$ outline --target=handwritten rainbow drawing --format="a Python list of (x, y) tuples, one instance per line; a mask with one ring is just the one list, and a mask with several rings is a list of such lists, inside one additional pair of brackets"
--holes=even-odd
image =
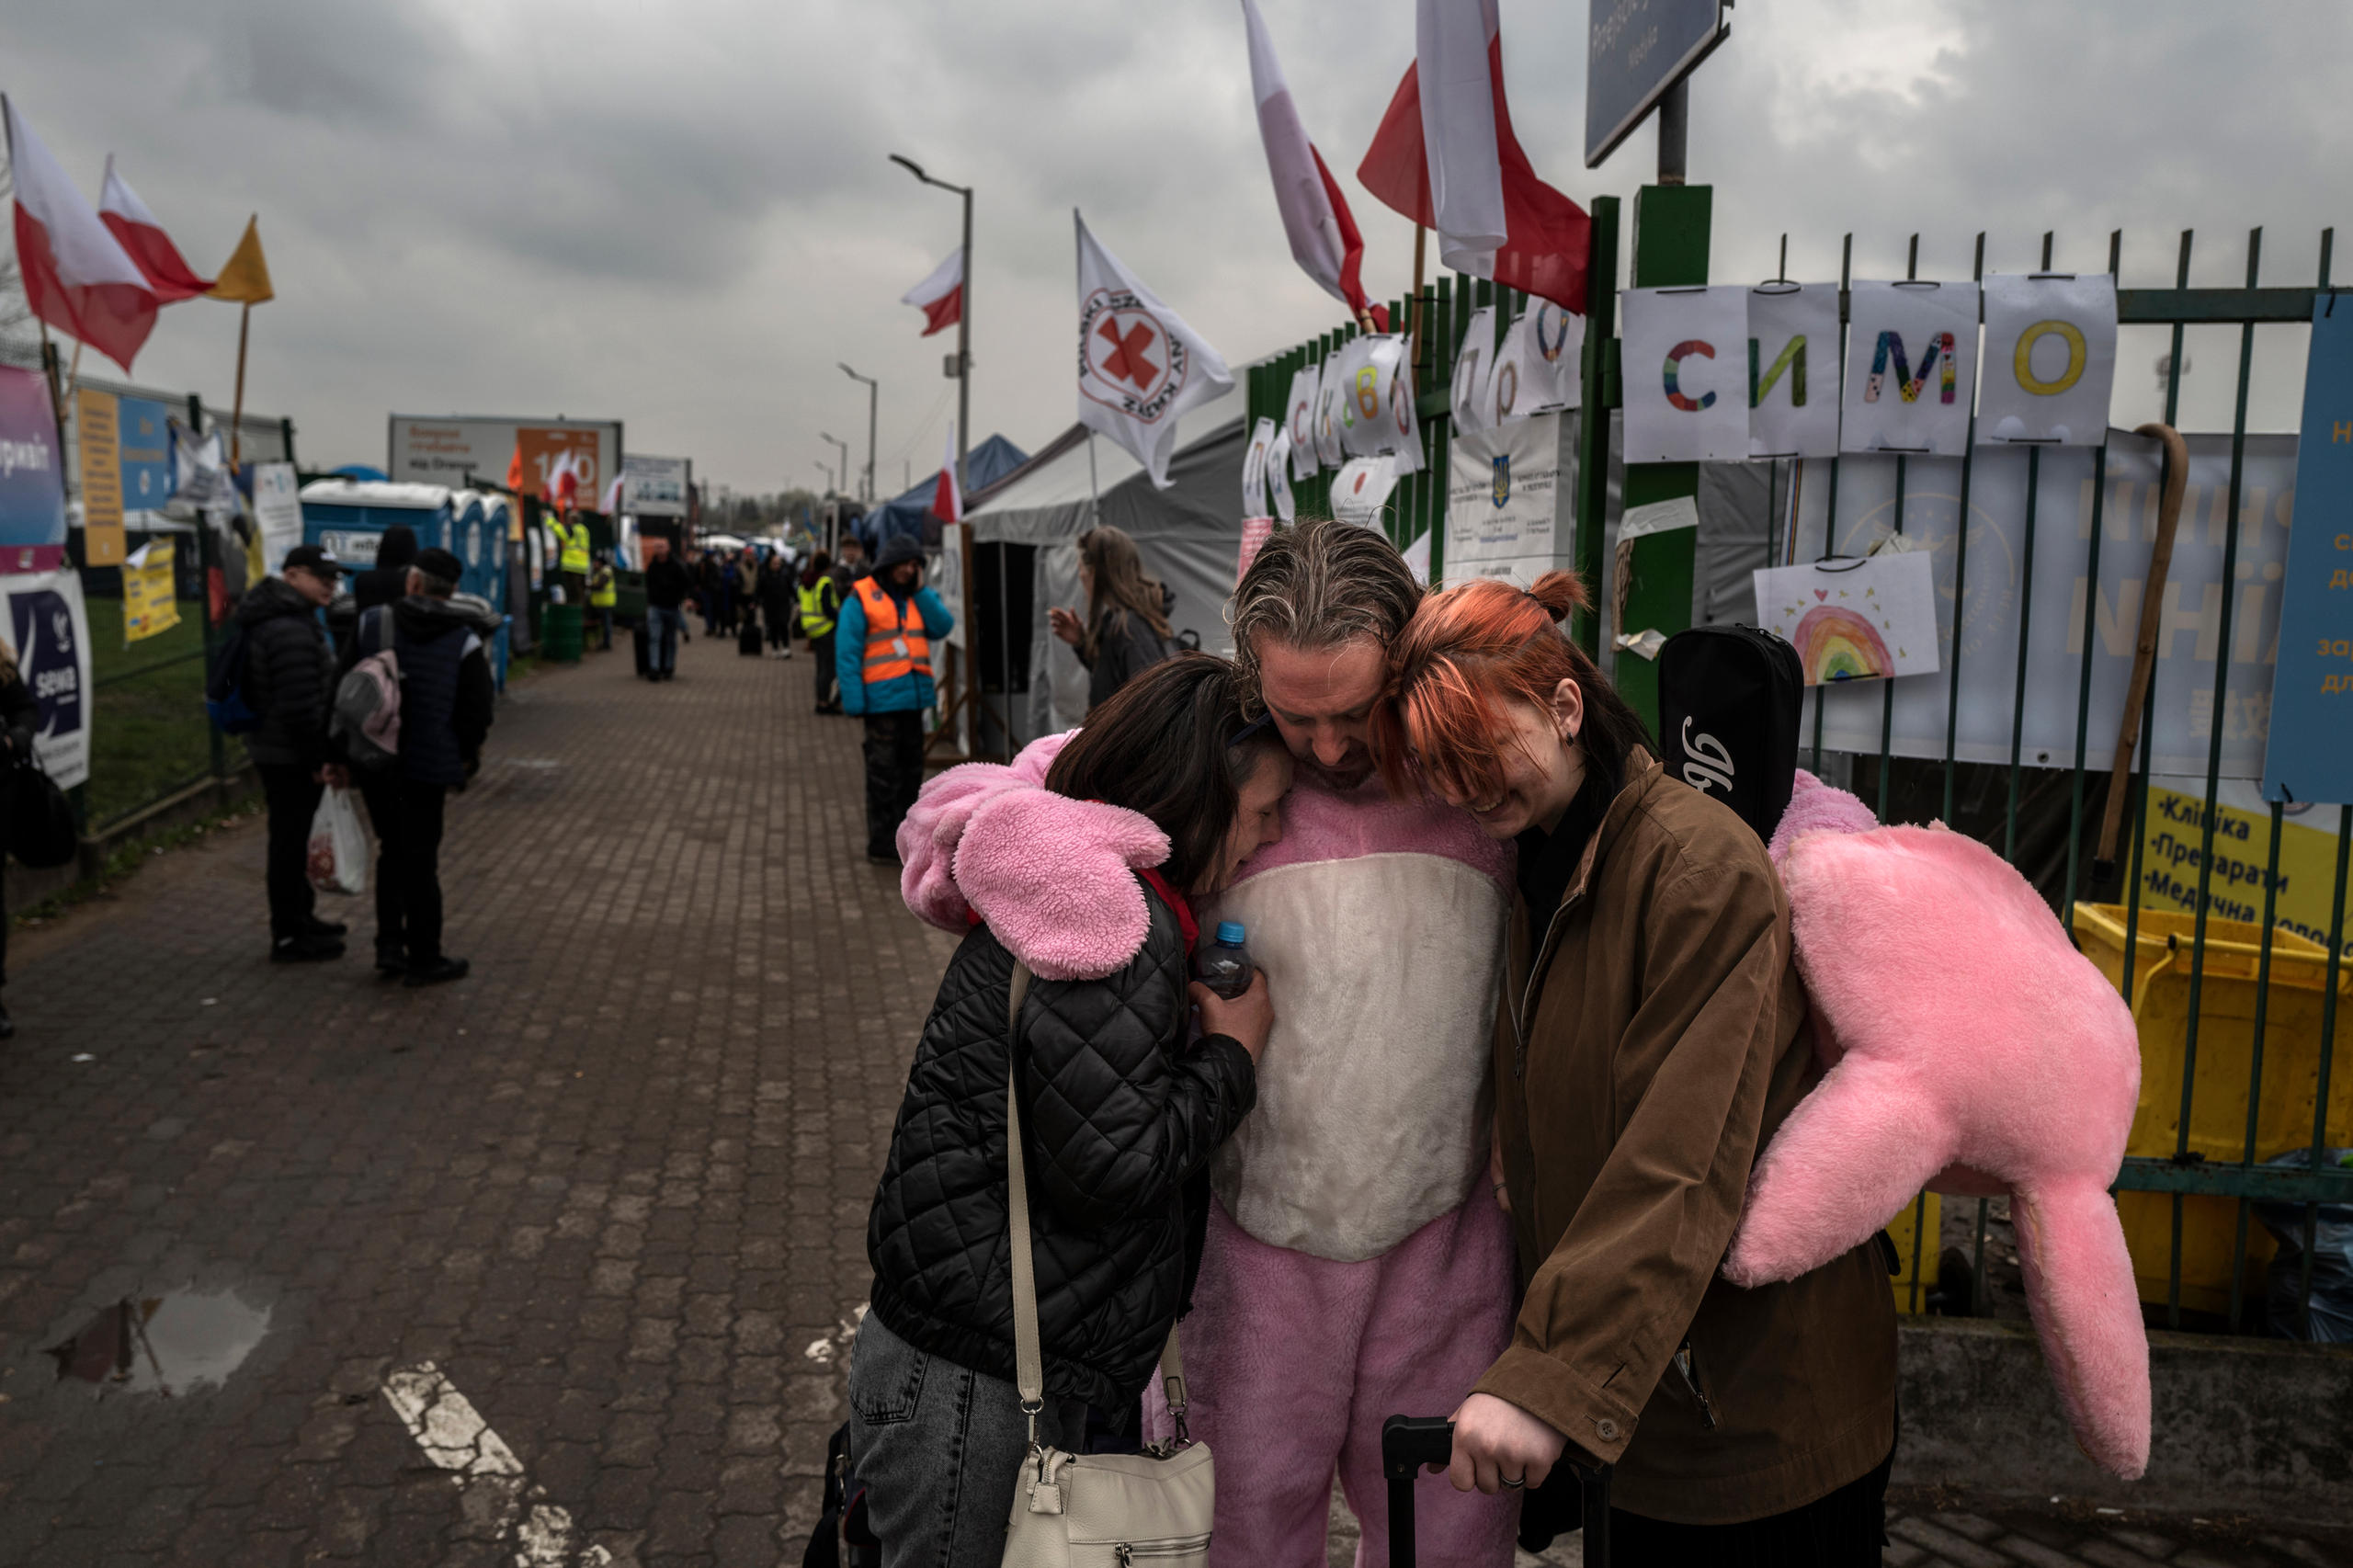
[(1813, 686), (1858, 679), (1893, 676), (1896, 665), (1881, 633), (1859, 611), (1825, 602), (1807, 611), (1796, 628), (1792, 642), (1802, 659), (1806, 685)]

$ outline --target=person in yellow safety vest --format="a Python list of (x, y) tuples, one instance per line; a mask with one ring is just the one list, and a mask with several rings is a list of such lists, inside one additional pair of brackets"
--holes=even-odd
[(800, 577), (797, 592), (801, 630), (809, 642), (816, 668), (815, 712), (822, 714), (838, 711), (835, 647), (835, 635), (842, 592), (831, 571), (831, 553), (820, 548)]
[(586, 525), (575, 509), (568, 508), (558, 516), (552, 525), (560, 544), (559, 567), (566, 604), (585, 607), (587, 577), (591, 564), (591, 540)]
[(922, 549), (912, 535), (900, 534), (883, 546), (872, 576), (854, 582), (855, 596), (843, 604), (835, 636), (835, 663), (844, 710), (864, 717), (870, 860), (898, 864), (895, 834), (922, 785), (925, 742), (922, 715), (937, 702), (930, 644), (951, 631), (956, 621), (935, 590), (924, 585)]
[(618, 597), (616, 574), (608, 551), (598, 551), (595, 556), (588, 585), (588, 604), (601, 629), (599, 650), (608, 651), (612, 647), (612, 627)]

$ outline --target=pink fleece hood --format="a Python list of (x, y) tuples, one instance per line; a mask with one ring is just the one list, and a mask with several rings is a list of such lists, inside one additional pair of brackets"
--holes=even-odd
[(1061, 981), (1098, 979), (1120, 970), (1140, 951), (1149, 927), (1149, 911), (1135, 870), (1165, 862), (1171, 847), (1165, 834), (1141, 813), (1098, 802), (1074, 800), (1043, 788), (1048, 767), (1074, 731), (1039, 739), (1007, 765), (967, 764), (948, 769), (926, 784), (897, 835), (904, 897), (910, 910), (931, 925), (961, 936), (975, 923), (985, 923), (1004, 945), (1040, 977)]

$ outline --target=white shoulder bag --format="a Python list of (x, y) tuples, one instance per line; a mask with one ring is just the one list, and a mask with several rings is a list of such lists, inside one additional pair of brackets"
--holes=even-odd
[(1038, 1442), (1036, 1419), (1043, 1408), (1044, 1382), (1021, 1125), (1017, 1097), (1019, 1013), (1031, 976), (1027, 965), (1017, 962), (1011, 980), (1008, 1013), (1008, 1185), (1017, 1384), (1031, 1438), (1015, 1486), (1003, 1568), (1196, 1568), (1206, 1563), (1213, 1517), (1214, 1483), (1211, 1450), (1188, 1437), (1185, 1424), (1186, 1397), (1176, 1334), (1173, 1325), (1160, 1362), (1168, 1405), (1176, 1424), (1175, 1438), (1133, 1455), (1071, 1454)]

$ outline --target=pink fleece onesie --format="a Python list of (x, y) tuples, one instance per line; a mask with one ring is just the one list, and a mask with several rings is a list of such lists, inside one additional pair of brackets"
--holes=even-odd
[[(1256, 1108), (1213, 1160), (1214, 1205), (1193, 1311), (1179, 1328), (1191, 1403), (1188, 1427), (1217, 1454), (1218, 1495), (1211, 1568), (1323, 1568), (1334, 1473), (1364, 1527), (1358, 1568), (1387, 1562), (1385, 1491), (1379, 1462), (1380, 1426), (1391, 1414), (1447, 1415), (1509, 1342), (1513, 1290), (1510, 1232), (1484, 1181), (1491, 1138), (1490, 1038), (1501, 974), (1511, 858), (1460, 811), (1389, 801), (1376, 784), (1341, 794), (1303, 777), (1284, 804), (1284, 837), (1254, 858), (1202, 921), (1240, 920), (1270, 987), (1277, 1020), (1258, 1070)], [(1504, 1568), (1512, 1562), (1513, 1501), (1456, 1493), (1433, 1477), (1419, 1498), (1421, 1562), (1450, 1568)], [(1147, 1401), (1148, 1423), (1165, 1430), (1156, 1383)]]

